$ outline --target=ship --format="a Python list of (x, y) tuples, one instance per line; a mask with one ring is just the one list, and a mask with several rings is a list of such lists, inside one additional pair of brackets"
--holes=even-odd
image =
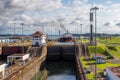
[(68, 33), (63, 34), (63, 36), (58, 39), (58, 42), (73, 42), (73, 35), (72, 34), (67, 32)]

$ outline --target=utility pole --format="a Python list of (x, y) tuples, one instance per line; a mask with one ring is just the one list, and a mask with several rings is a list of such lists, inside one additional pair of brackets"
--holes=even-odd
[(81, 26), (81, 45), (82, 43), (82, 24), (80, 24)]
[(23, 27), (24, 23), (23, 22), (21, 23), (22, 27), (22, 53), (24, 53), (24, 40), (23, 31)]
[(90, 10), (90, 44), (93, 44), (93, 13), (91, 9)]
[(90, 9), (92, 11), (94, 11), (95, 17), (94, 19), (96, 20), (94, 21), (95, 23), (94, 27), (95, 25), (95, 80), (97, 80), (97, 58), (96, 53), (97, 55), (97, 48), (96, 50), (97, 43), (96, 39), (97, 35), (96, 36), (97, 32), (97, 18), (96, 14), (97, 16), (97, 11), (99, 8), (97, 7), (95, 7)]

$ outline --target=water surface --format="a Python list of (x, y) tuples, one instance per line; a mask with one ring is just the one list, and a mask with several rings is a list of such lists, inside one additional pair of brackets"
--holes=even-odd
[(75, 66), (74, 62), (48, 62), (47, 65), (48, 75), (47, 80), (76, 80), (75, 70)]

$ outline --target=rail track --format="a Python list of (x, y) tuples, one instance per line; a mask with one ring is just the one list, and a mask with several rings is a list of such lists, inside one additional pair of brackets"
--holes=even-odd
[(90, 55), (88, 49), (88, 44), (83, 44), (84, 52), (84, 56), (86, 60), (87, 58), (88, 62), (90, 59)]
[[(31, 47), (30, 45), (30, 49), (29, 47), (26, 53), (29, 53), (31, 58), (32, 58), (29, 62), (24, 65), (16, 65), (16, 64), (11, 66), (7, 69), (6, 70), (5, 72), (6, 74), (5, 78), (2, 80), (9, 80), (10, 79), (11, 80), (12, 76), (17, 74), (18, 73), (24, 75), (21, 73), (24, 73), (19, 71), (21, 71), (26, 67), (24, 66), (28, 65), (34, 61), (38, 59), (35, 57), (40, 56), (41, 51), (41, 47), (37, 48), (39, 47)], [(42, 57), (42, 56), (41, 55), (41, 57)], [(0, 80), (1, 80), (1, 79), (0, 78)], [(12, 80), (13, 80), (13, 79), (12, 78)], [(16, 78), (16, 80), (17, 80), (17, 79)]]
[(86, 77), (84, 69), (82, 64), (80, 60), (80, 53), (79, 46), (76, 46), (75, 49), (76, 62), (77, 66), (76, 65), (77, 69), (77, 73), (78, 75), (77, 79), (80, 80), (87, 80), (87, 77)]

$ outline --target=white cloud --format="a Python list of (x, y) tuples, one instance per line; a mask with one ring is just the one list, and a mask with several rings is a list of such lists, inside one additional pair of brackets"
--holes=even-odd
[(113, 2), (111, 1), (107, 1), (104, 3), (110, 4)]
[[(95, 6), (99, 7), (99, 10), (97, 12), (97, 19), (98, 31), (101, 32), (107, 32), (112, 31), (110, 32), (115, 32), (115, 28), (116, 29), (120, 28), (115, 25), (120, 22), (120, 13), (119, 6), (120, 8), (120, 3), (113, 3), (109, 0), (108, 0), (102, 4), (103, 3), (96, 4), (94, 3), (92, 7), (92, 4), (88, 3), (88, 0), (72, 0), (73, 2), (67, 6), (60, 1), (62, 0), (0, 0), (0, 23), (1, 21), (0, 25), (2, 26), (6, 26), (7, 27), (8, 22), (14, 20), (15, 16), (18, 20), (22, 21), (21, 20), (25, 23), (29, 24), (30, 23), (34, 23), (33, 27), (35, 26), (39, 26), (41, 22), (46, 23), (47, 23), (47, 30), (50, 31), (50, 25), (51, 21), (55, 21), (58, 18), (62, 18), (64, 19), (64, 23), (66, 23), (67, 29), (69, 25), (73, 31), (74, 27), (75, 26), (68, 24), (71, 23), (73, 20), (74, 22), (76, 18), (81, 18), (81, 21), (79, 22), (83, 23), (83, 26), (88, 25), (89, 25), (89, 16), (90, 8)], [(103, 25), (108, 22), (110, 24), (107, 27), (103, 26)], [(26, 25), (26, 27), (27, 29), (27, 26), (31, 26), (30, 25)], [(114, 31), (111, 30), (114, 28)], [(88, 29), (89, 31), (89, 28), (85, 28)], [(12, 25), (11, 25), (9, 26), (14, 26)], [(57, 27), (54, 28), (57, 29)], [(5, 29), (4, 27), (3, 29)], [(110, 28), (112, 29), (109, 29)], [(102, 29), (104, 30), (101, 30)], [(104, 31), (105, 30), (107, 31)]]
[[(61, 1), (62, 0), (11, 0), (11, 5), (15, 7), (18, 7), (30, 10), (51, 10), (59, 8), (62, 6)], [(26, 7), (26, 5), (27, 5), (27, 6)]]
[(73, 0), (73, 4), (74, 6), (78, 6), (82, 5), (82, 1), (80, 0)]

